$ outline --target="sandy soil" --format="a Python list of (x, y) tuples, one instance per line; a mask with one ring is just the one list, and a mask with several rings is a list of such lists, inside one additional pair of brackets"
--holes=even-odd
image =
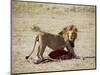
[[(65, 7), (70, 8), (73, 6), (71, 5), (61, 5), (63, 6), (51, 4), (47, 5), (42, 6), (41, 5), (39, 9), (37, 8), (30, 10), (26, 9), (21, 6), (18, 7), (17, 11), (15, 11), (15, 5), (17, 6), (23, 4), (27, 5), (27, 3), (19, 2), (17, 3), (13, 3), (12, 10), (12, 73), (20, 73), (37, 72), (54, 71), (70, 70), (87, 69), (95, 69), (96, 66), (94, 65), (96, 64), (95, 61), (95, 12), (76, 12), (66, 11), (63, 9), (61, 8)], [(57, 62), (51, 62), (43, 64), (38, 64), (38, 65), (33, 63), (33, 62), (30, 63), (25, 60), (25, 56), (29, 54), (32, 50), (32, 48), (34, 44), (34, 40), (38, 32), (35, 32), (30, 29), (34, 26), (37, 26), (41, 28), (42, 31), (48, 32), (54, 34), (58, 34), (56, 33), (60, 32), (65, 26), (73, 24), (77, 27), (79, 32), (78, 33), (78, 37), (76, 41), (75, 42), (75, 52), (78, 56), (83, 57), (94, 57), (92, 58), (86, 58), (85, 60), (81, 59), (77, 59), (65, 60)], [(46, 50), (44, 54), (44, 57), (47, 57), (47, 54), (52, 50), (48, 48), (46, 48)], [(36, 58), (37, 47), (31, 57)], [(57, 7), (52, 10), (50, 9), (49, 11), (49, 8), (54, 7), (53, 6)], [(86, 9), (88, 7), (87, 5)], [(36, 4), (39, 5), (41, 4)], [(21, 9), (23, 8), (24, 10)]]

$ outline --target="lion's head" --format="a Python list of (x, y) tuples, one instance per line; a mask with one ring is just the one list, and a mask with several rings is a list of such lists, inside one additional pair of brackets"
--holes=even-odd
[(59, 35), (63, 36), (63, 37), (65, 41), (70, 40), (68, 41), (74, 42), (77, 37), (77, 31), (78, 31), (76, 27), (74, 25), (70, 25), (66, 27), (60, 32), (59, 31)]

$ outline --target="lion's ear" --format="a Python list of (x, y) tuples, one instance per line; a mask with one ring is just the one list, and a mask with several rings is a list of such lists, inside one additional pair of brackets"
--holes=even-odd
[(78, 30), (79, 29), (75, 28), (75, 31), (78, 32)]
[(57, 34), (62, 35), (63, 35), (63, 31), (62, 31)]
[(67, 31), (68, 29), (68, 27), (64, 27), (63, 30), (63, 31)]

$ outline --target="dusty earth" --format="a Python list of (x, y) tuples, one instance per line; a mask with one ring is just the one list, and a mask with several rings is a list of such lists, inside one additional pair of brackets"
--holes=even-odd
[[(94, 69), (96, 68), (95, 63), (96, 65), (95, 56), (95, 6), (88, 6), (68, 5), (50, 4), (40, 3), (22, 2), (17, 2), (13, 1), (12, 4), (12, 73), (21, 73), (40, 72), (55, 71), (70, 70), (89, 69)], [(61, 31), (64, 27), (72, 24), (74, 24), (78, 29), (78, 37), (75, 42), (75, 52), (78, 56), (83, 57), (89, 57), (84, 59), (60, 60), (56, 62), (50, 62), (42, 64), (34, 64), (33, 61), (34, 60), (28, 59), (32, 61), (30, 62), (29, 62), (25, 60), (25, 56), (29, 54), (32, 50), (34, 43), (35, 38), (38, 33), (31, 28), (35, 26), (40, 27), (41, 30), (47, 32), (54, 34), (56, 34)], [(44, 52), (44, 57), (47, 57), (47, 54), (52, 50), (47, 47), (45, 53)], [(36, 57), (37, 47), (34, 51), (34, 52), (31, 57), (34, 59), (36, 59)]]

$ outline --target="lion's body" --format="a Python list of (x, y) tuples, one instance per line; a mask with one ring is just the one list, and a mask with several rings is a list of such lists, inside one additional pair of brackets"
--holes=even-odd
[(40, 32), (37, 38), (40, 40), (38, 41), (40, 45), (46, 46), (45, 45), (54, 50), (57, 49), (61, 49), (65, 47), (66, 46), (66, 42), (65, 42), (63, 37), (61, 36), (48, 33), (44, 32)]
[[(42, 60), (44, 59), (43, 54), (45, 50), (46, 46), (47, 46), (53, 50), (62, 49), (67, 48), (67, 49), (73, 56), (74, 58), (76, 55), (73, 48), (74, 46), (74, 42), (77, 36), (77, 31), (75, 27), (76, 26), (70, 25), (72, 26), (66, 27), (63, 29), (64, 30), (60, 32), (61, 34), (62, 35), (58, 34), (56, 35), (45, 32), (40, 31), (36, 38), (33, 50), (34, 50), (36, 43), (37, 41), (39, 44), (38, 46), (37, 57)], [(72, 47), (69, 41), (71, 41), (73, 45)], [(31, 52), (30, 56), (32, 54)], [(27, 56), (26, 59), (28, 58)]]

